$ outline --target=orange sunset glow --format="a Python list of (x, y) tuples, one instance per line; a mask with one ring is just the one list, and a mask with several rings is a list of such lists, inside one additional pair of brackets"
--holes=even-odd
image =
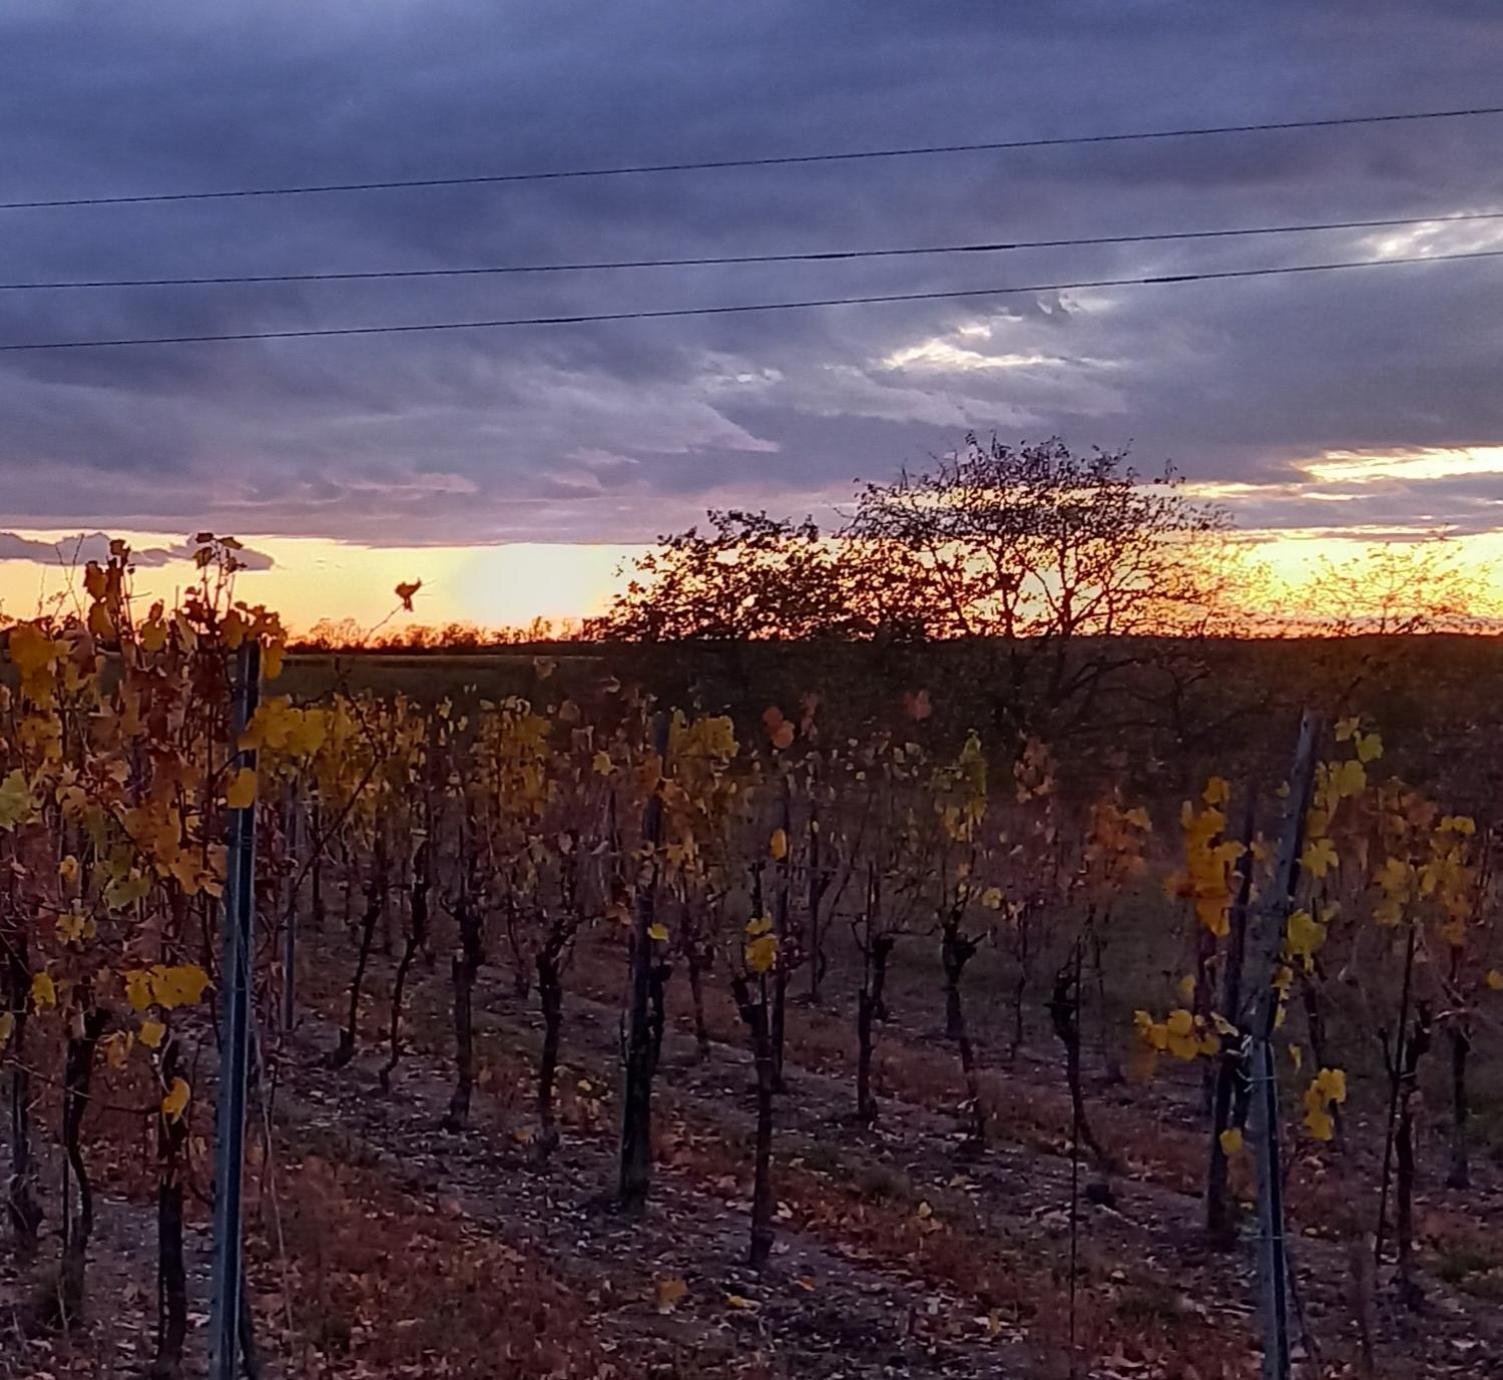
[[(304, 633), (321, 621), (351, 620), (361, 628), (395, 632), (409, 626), (473, 625), (482, 629), (522, 629), (541, 619), (561, 632), (606, 610), (644, 546), (571, 543), (514, 543), (491, 546), (375, 546), (321, 539), (243, 536), (250, 548), (273, 558), (271, 569), (241, 571), (236, 578), (239, 597), (277, 610), (293, 633)], [(1388, 544), (1358, 530), (1346, 535), (1315, 528), (1304, 530), (1239, 530), (1246, 571), (1237, 597), (1251, 625), (1280, 625), (1294, 611), (1301, 617), (1319, 616), (1320, 610), (1300, 608), (1301, 593), (1330, 565), (1342, 566), (1371, 556)], [(71, 532), (36, 530), (21, 535), (58, 544), (59, 564), (25, 560), (0, 561), (0, 615), (28, 617), (43, 609), (72, 609), (80, 579), (65, 563)], [(1490, 619), (1498, 607), (1487, 591), (1503, 592), (1492, 575), (1503, 568), (1503, 532), (1447, 538), (1458, 565), (1485, 577), (1475, 616)], [(195, 577), (191, 561), (180, 560), (137, 569), (133, 591), (140, 602), (168, 601)], [(180, 543), (179, 534), (134, 531), (117, 533), (138, 550)], [(398, 582), (422, 580), (411, 613), (401, 608), (393, 592)]]
[[(486, 628), (521, 627), (540, 619), (562, 624), (602, 612), (617, 584), (615, 572), (639, 548), (588, 544), (515, 543), (498, 546), (376, 547), (328, 539), (242, 536), (248, 546), (273, 558), (272, 568), (238, 573), (238, 597), (279, 610), (290, 630), (306, 631), (321, 619), (351, 619), (363, 628), (462, 622)], [(64, 565), (48, 566), (32, 560), (0, 561), (0, 612), (25, 617), (58, 601), (69, 607), (70, 574)], [(172, 600), (175, 591), (195, 578), (191, 562), (182, 560), (137, 570), (133, 589), (140, 601)], [(183, 539), (182, 533), (118, 532), (135, 550), (170, 545)], [(393, 588), (407, 579), (423, 581), (410, 614), (398, 608)], [(66, 552), (69, 532), (24, 532), (30, 538), (54, 541)]]

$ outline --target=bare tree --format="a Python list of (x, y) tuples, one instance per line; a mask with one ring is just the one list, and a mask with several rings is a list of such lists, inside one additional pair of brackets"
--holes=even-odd
[(800, 523), (759, 513), (710, 510), (709, 532), (695, 528), (660, 538), (659, 546), (636, 560), (629, 584), (594, 631), (606, 637), (649, 642), (677, 641), (730, 642), (850, 635), (856, 610), (844, 583), (845, 571), (838, 545), (830, 541), (809, 518)]
[(971, 436), (962, 450), (940, 460), (934, 469), (865, 487), (843, 532), (847, 559), (862, 566), (865, 575), (850, 582), (868, 600), (880, 602), (867, 617), (886, 625), (921, 631), (926, 639), (971, 645), (981, 655), (999, 727), (1025, 730), (1046, 725), (1055, 736), (1096, 714), (1105, 693), (1146, 657), (1139, 641), (1197, 628), (1222, 589), (1208, 552), (1228, 525), (1223, 511), (1187, 499), (1170, 469), (1148, 480), (1128, 465), (1125, 452), (1074, 453), (1058, 439), (1016, 447)]

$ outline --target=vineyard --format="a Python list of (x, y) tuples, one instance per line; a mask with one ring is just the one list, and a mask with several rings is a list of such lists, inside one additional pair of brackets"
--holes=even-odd
[(1251, 1376), (1283, 1347), (1301, 1375), (1483, 1375), (1503, 1342), (1503, 1082), (1498, 1073), (1503, 976), (1495, 829), (1475, 805), (1408, 783), (1386, 764), (1384, 715), (1332, 702), (1279, 722), (1278, 772), (1198, 772), (1192, 792), (1148, 791), (1128, 748), (1089, 762), (1040, 735), (949, 722), (943, 685), (914, 678), (870, 715), (816, 682), (744, 708), (657, 692), (609, 655), (515, 656), (505, 678), (416, 672), (400, 690), (301, 675), (276, 614), (235, 599), (236, 543), (204, 537), (182, 607), (139, 610), (126, 546), (82, 573), (78, 614), (13, 623), (0, 634), (0, 1069), (5, 1091), (7, 1241), (0, 1262), (0, 1374), (354, 1376)]

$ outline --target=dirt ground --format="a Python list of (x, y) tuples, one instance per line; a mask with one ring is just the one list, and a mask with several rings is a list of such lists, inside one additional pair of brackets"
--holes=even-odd
[[(836, 975), (821, 1008), (794, 1007), (775, 1149), (778, 1239), (770, 1268), (759, 1276), (745, 1268), (754, 1112), (751, 1072), (733, 1010), (719, 993), (710, 1002), (711, 1058), (697, 1057), (683, 980), (675, 976), (655, 1110), (656, 1170), (649, 1209), (637, 1220), (614, 1209), (621, 953), (611, 942), (586, 941), (567, 980), (558, 1150), (544, 1162), (534, 1138), (533, 1064), (541, 1027), (534, 1000), (516, 993), (505, 966), (487, 967), (475, 1002), (480, 1076), (468, 1131), (440, 1129), (453, 1075), (446, 962), (418, 963), (410, 990), (404, 1054), (387, 1094), (378, 1081), (394, 963), (373, 958), (355, 1061), (329, 1068), (352, 962), (341, 935), (307, 942), (299, 1027), (271, 1061), (257, 1106), (257, 1135), (249, 1176), (250, 1281), (264, 1375), (294, 1377), (808, 1377), (951, 1376), (1234, 1377), (1256, 1374), (1250, 1224), (1236, 1252), (1206, 1247), (1196, 1182), (1204, 1151), (1192, 1076), (1119, 1086), (1094, 1067), (1089, 1090), (1097, 1131), (1116, 1164), (1111, 1174), (1070, 1153), (1068, 1104), (1054, 1051), (1037, 1035), (1009, 1065), (998, 1004), (974, 988), (989, 1117), (987, 1146), (968, 1145), (956, 1110), (963, 1091), (953, 1051), (936, 1033), (937, 997), (915, 976), (895, 984), (877, 1072), (883, 1115), (874, 1129), (853, 1123), (851, 997)], [(1427, 1159), (1419, 1211), (1424, 1311), (1402, 1308), (1380, 1274), (1374, 1300), (1378, 1375), (1397, 1377), (1502, 1374), (1503, 1174), (1481, 1153), (1473, 1190), (1450, 1194)], [(57, 1254), (54, 1235), (35, 1264), (0, 1255), (0, 1376), (145, 1375), (155, 1328), (154, 1225), (149, 1183), (103, 1154), (87, 1323), (71, 1336), (26, 1336), (20, 1322)], [(1353, 1164), (1302, 1154), (1289, 1183), (1303, 1374), (1359, 1374), (1351, 1249), (1337, 1237)], [(200, 1194), (190, 1206), (191, 1374), (200, 1374), (208, 1301), (206, 1207)], [(1354, 1110), (1345, 1138), (1354, 1147), (1381, 1141)], [(1233, 1181), (1248, 1194), (1248, 1165), (1237, 1163)]]

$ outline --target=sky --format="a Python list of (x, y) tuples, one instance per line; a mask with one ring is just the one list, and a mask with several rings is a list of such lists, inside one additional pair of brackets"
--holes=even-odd
[[(321, 617), (382, 618), (397, 579), (425, 580), (414, 618), (512, 622), (598, 609), (623, 557), (714, 505), (834, 519), (858, 480), (881, 480), (957, 446), (967, 432), (1130, 450), (1145, 471), (1170, 462), (1288, 565), (1352, 543), (1450, 531), (1484, 558), (1503, 529), (1503, 259), (1320, 274), (696, 318), (427, 334), (0, 353), (0, 607), (17, 614), (66, 586), (56, 560), (33, 543), (107, 531), (163, 553), (139, 573), (153, 593), (189, 576), (171, 550), (197, 529), (234, 533), (266, 557), (241, 586), (303, 627)], [(923, 7), (887, 0), (498, 4), (491, 0), (251, 0), (233, 7), (164, 0), (122, 5), (12, 0), (0, 15), (0, 201), (489, 174), (1432, 110), (1497, 103), (1503, 9), (1488, 0), (1272, 0), (1257, 6), (1142, 0), (1013, 7), (963, 0)], [(1503, 220), (1443, 225), (1453, 214), (1503, 209), (1503, 116), (802, 166), (264, 198), (0, 211), (0, 282), (406, 269), (892, 247), (1414, 216), (1409, 228), (846, 262), (274, 285), (0, 291), (0, 344), (573, 314), (1182, 273), (1503, 248)]]

